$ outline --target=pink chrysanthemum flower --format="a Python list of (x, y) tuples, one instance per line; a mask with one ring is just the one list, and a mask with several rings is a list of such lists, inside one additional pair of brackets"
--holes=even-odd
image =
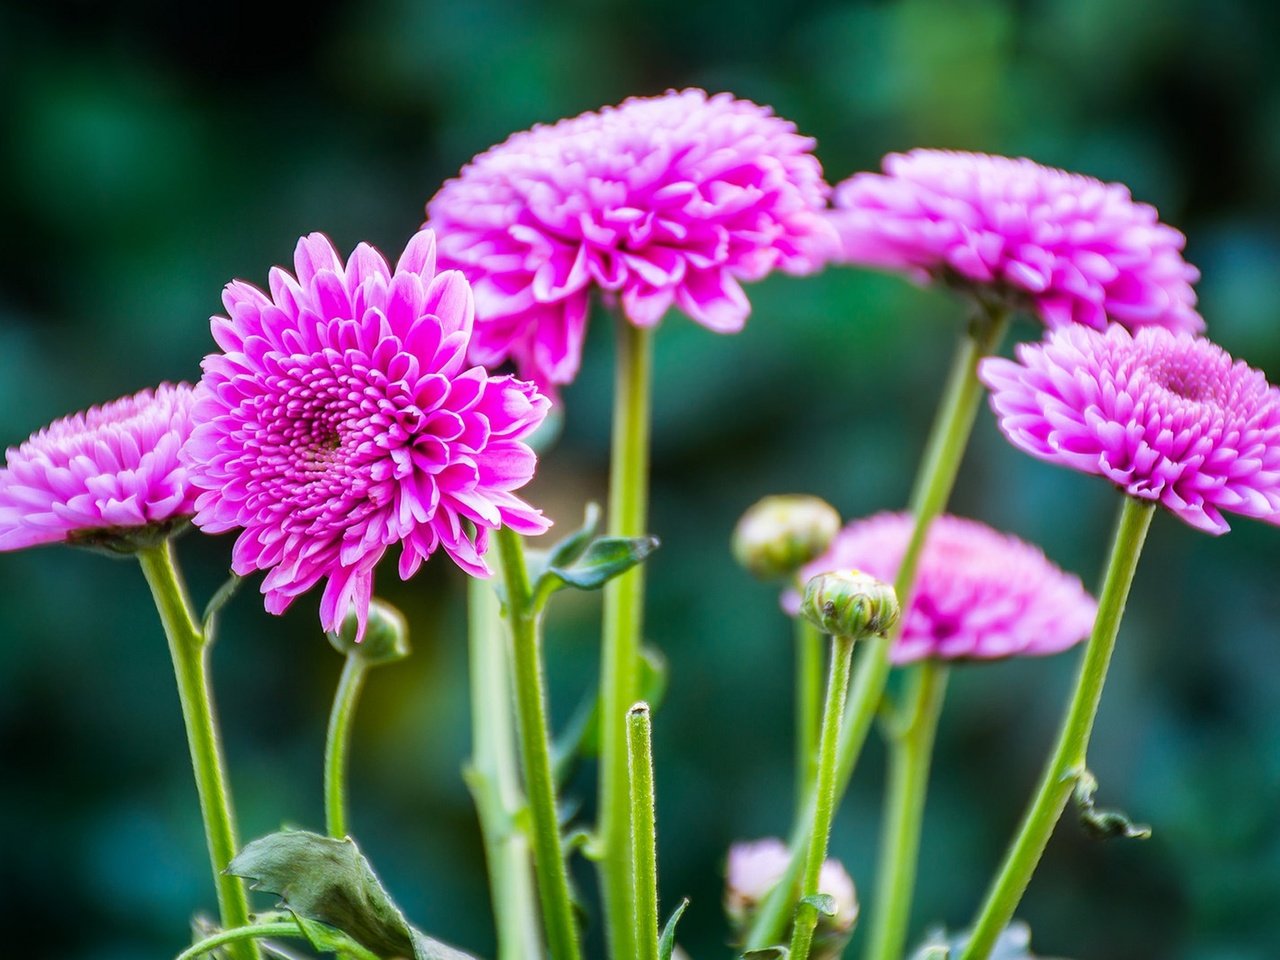
[(0, 472), (0, 551), (66, 541), (124, 551), (164, 536), (195, 512), (195, 493), (179, 460), (179, 450), (191, 433), (194, 390), (188, 384), (164, 384), (59, 420), (6, 453), (7, 464)]
[(1073, 327), (1054, 333), (1042, 343), (1018, 347), (1019, 362), (997, 358), (985, 359), (979, 370), (1004, 433), (1014, 445), (1036, 457), (1108, 478), (1130, 496), (1159, 502), (1193, 527), (1219, 535), (1229, 529), (1222, 510), (1280, 525), (1280, 389), (1269, 385), (1262, 373), (1232, 359), (1223, 349), (1206, 340), (1155, 328), (1130, 332), (1115, 324), (1104, 333)]
[(739, 281), (757, 281), (776, 268), (795, 274), (812, 273), (835, 251), (836, 239), (822, 212), (829, 190), (812, 150), (815, 141), (797, 134), (795, 126), (754, 103), (692, 89), (652, 98), (632, 98), (621, 104), (522, 132), (475, 158), (428, 203), (428, 223), (439, 231), (441, 264), (461, 269), (475, 286), (478, 320), (470, 359), (490, 366), (514, 358), (521, 373), (543, 384), (568, 384), (578, 371), (591, 290), (602, 290), (636, 326), (654, 327), (673, 303), (693, 319), (718, 333), (741, 330), (750, 308)]
[(401, 544), (399, 575), (407, 579), (438, 546), (471, 575), (486, 576), (487, 532), (504, 525), (524, 534), (540, 534), (549, 522), (512, 493), (532, 479), (536, 456), (522, 440), (542, 422), (550, 404), (531, 384), (464, 365), (475, 312), (470, 287), (458, 271), (436, 273), (434, 236), (423, 230), (412, 239), (394, 269), (369, 245), (358, 246), (345, 266), (326, 237), (315, 233), (299, 242), (295, 256), (297, 279), (278, 267), (270, 273), (270, 295), (241, 281), (229, 284), (222, 298), (230, 318), (212, 318), (213, 337), (225, 353), (206, 356), (195, 414), (197, 425), (182, 455), (200, 492), (195, 523), (209, 533), (244, 528), (233, 549), (233, 569), (241, 575), (269, 569), (262, 587), (268, 611), (278, 613), (323, 578), (328, 578), (320, 608), (321, 622), (333, 632), (353, 605), (363, 630), (372, 590), (373, 569), (390, 544)]
[(1033, 311), (1051, 328), (1076, 323), (1103, 330), (1109, 319), (1131, 328), (1153, 326), (1198, 333), (1205, 324), (1195, 309), (1197, 270), (1183, 259), (1184, 235), (1160, 222), (1154, 206), (1134, 202), (1127, 187), (1017, 159), (960, 152), (918, 149), (905, 154), (890, 154), (883, 162), (884, 174), (858, 173), (836, 187), (834, 219), (848, 262), (906, 272), (921, 282), (939, 279), (969, 288), (985, 300), (997, 299)]
[[(747, 927), (752, 915), (775, 885), (783, 878), (791, 859), (787, 844), (774, 836), (755, 841), (734, 843), (729, 849), (726, 866), (725, 911), (736, 927)], [(818, 886), (819, 892), (832, 897), (836, 904), (836, 916), (823, 919), (839, 931), (852, 930), (858, 916), (859, 909), (854, 882), (841, 863), (834, 859), (828, 859), (822, 864)]]
[[(894, 663), (901, 664), (927, 659), (993, 659), (1019, 655), (1049, 655), (1069, 648), (1090, 634), (1097, 606), (1078, 578), (1059, 570), (1038, 548), (973, 520), (944, 515), (932, 523), (920, 561), (912, 601), (903, 616), (901, 632), (890, 654)], [(883, 513), (848, 524), (836, 537), (827, 553), (801, 570), (800, 581), (832, 569), (856, 568), (890, 583), (894, 580), (913, 529), (915, 519), (907, 513)], [(789, 613), (799, 611), (799, 596), (792, 590), (782, 600)]]

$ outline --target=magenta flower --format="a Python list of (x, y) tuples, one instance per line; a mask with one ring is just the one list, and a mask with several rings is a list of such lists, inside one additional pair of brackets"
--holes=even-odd
[(474, 159), (457, 178), (446, 183), (428, 205), (429, 224), (439, 232), (441, 264), (462, 269), (475, 287), (478, 317), (470, 359), (491, 366), (513, 358), (522, 374), (545, 384), (568, 384), (578, 371), (591, 290), (603, 291), (635, 326), (653, 327), (673, 303), (697, 322), (720, 333), (741, 330), (750, 308), (739, 282), (759, 280), (775, 268), (796, 274), (812, 273), (835, 251), (836, 239), (822, 212), (829, 192), (810, 138), (799, 136), (793, 124), (750, 102), (693, 89), (637, 99), (517, 134)]
[(883, 174), (859, 173), (836, 187), (833, 218), (842, 240), (847, 262), (907, 272), (918, 281), (943, 280), (972, 289), (983, 299), (998, 298), (1036, 313), (1050, 328), (1075, 323), (1102, 330), (1110, 319), (1131, 328), (1158, 326), (1177, 331), (1200, 332), (1205, 324), (1195, 309), (1197, 270), (1183, 260), (1184, 235), (1159, 221), (1155, 207), (1133, 201), (1126, 186), (1046, 167), (1028, 160), (948, 151), (919, 149), (885, 157)]
[(195, 511), (194, 495), (178, 452), (192, 431), (193, 388), (186, 384), (164, 384), (57, 421), (6, 453), (6, 466), (0, 472), (0, 550), (7, 551), (63, 541), (92, 544), (122, 551), (141, 544), (151, 536), (162, 537)]
[(1262, 373), (1232, 359), (1223, 349), (1206, 340), (1155, 328), (1130, 332), (1115, 324), (1103, 333), (1076, 327), (1058, 331), (1039, 344), (1018, 347), (1019, 362), (996, 358), (985, 359), (979, 370), (1004, 433), (1014, 445), (1036, 457), (1108, 478), (1130, 496), (1158, 501), (1193, 527), (1219, 535), (1229, 529), (1222, 510), (1280, 525), (1280, 389), (1269, 385)]
[[(1059, 570), (1038, 548), (973, 520), (943, 515), (931, 525), (919, 565), (911, 603), (903, 615), (901, 632), (890, 653), (894, 663), (903, 664), (926, 659), (992, 659), (1020, 655), (1049, 655), (1069, 648), (1090, 634), (1097, 606), (1078, 578)], [(895, 579), (915, 522), (907, 513), (883, 513), (850, 523), (838, 534), (828, 552), (801, 570), (800, 580), (834, 569), (855, 568), (890, 583)], [(799, 610), (799, 596), (792, 590), (784, 595), (783, 606), (793, 613)]]
[(487, 576), (484, 555), (489, 531), (504, 525), (524, 534), (541, 533), (549, 522), (512, 493), (531, 479), (536, 457), (523, 440), (544, 419), (550, 404), (531, 384), (464, 365), (473, 324), (473, 301), (467, 281), (456, 270), (436, 274), (434, 235), (424, 230), (411, 240), (393, 271), (372, 247), (360, 244), (345, 266), (327, 238), (317, 233), (299, 241), (295, 256), (297, 278), (276, 267), (270, 273), (270, 295), (239, 280), (228, 285), (222, 299), (230, 318), (212, 318), (213, 337), (225, 353), (206, 356), (195, 414), (197, 425), (182, 455), (200, 492), (195, 523), (211, 534), (243, 527), (233, 551), (233, 569), (241, 575), (269, 569), (262, 587), (268, 611), (279, 614), (299, 595), (327, 577), (319, 614), (326, 630), (335, 631), (353, 605), (363, 630), (371, 597), (373, 569), (390, 544), (401, 544), (399, 575), (407, 579), (438, 546), (471, 575)]

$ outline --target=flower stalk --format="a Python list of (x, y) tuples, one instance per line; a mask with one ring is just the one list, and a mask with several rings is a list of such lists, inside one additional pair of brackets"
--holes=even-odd
[(816, 776), (819, 739), (822, 710), (822, 671), (823, 637), (817, 628), (801, 616), (794, 619), (796, 654), (796, 813), (799, 817)]
[(869, 960), (900, 960), (907, 937), (917, 868), (920, 837), (933, 747), (944, 696), (949, 669), (945, 663), (930, 659), (914, 667), (900, 724), (889, 731), (889, 768), (877, 876), (877, 886), (870, 927), (870, 937), (866, 955)]
[(532, 603), (532, 594), (521, 538), (513, 531), (503, 526), (496, 537), (506, 595), (506, 611), (511, 633), (513, 673), (518, 720), (517, 724), (532, 831), (531, 842), (549, 954), (559, 960), (579, 960), (580, 949), (558, 819), (551, 759), (539, 616)]
[(632, 844), (632, 861), (634, 865), (634, 910), (636, 919), (637, 960), (658, 960), (658, 900), (656, 862), (656, 816), (653, 768), (651, 720), (648, 704), (641, 702), (631, 708), (627, 716)]
[[(168, 639), (178, 689), (223, 928), (242, 928), (250, 923), (247, 896), (241, 880), (223, 873), (238, 851), (237, 833), (208, 672), (208, 645), (201, 631), (176, 565), (170, 541), (140, 549), (137, 555)], [(236, 960), (258, 960), (259, 950), (250, 940), (228, 944), (228, 954)]]
[(355, 651), (347, 654), (332, 706), (326, 740), (324, 772), (326, 828), (329, 837), (342, 840), (348, 833), (347, 803), (347, 776), (351, 737), (356, 705), (363, 687), (368, 668), (367, 662)]
[(1058, 740), (1035, 795), (980, 910), (961, 960), (987, 960), (1000, 934), (1012, 918), (1077, 781), (1085, 769), (1087, 749), (1116, 638), (1143, 545), (1155, 508), (1155, 502), (1125, 496), (1116, 526), (1093, 631), (1085, 650), (1072, 697), (1062, 723)]
[[(998, 348), (1010, 321), (1007, 311), (981, 308), (960, 340), (917, 475), (909, 506), (916, 523), (893, 585), (903, 610), (909, 609), (919, 561), (930, 524), (946, 508), (972, 429), (983, 390), (977, 371), (979, 362)], [(837, 802), (842, 798), (878, 710), (891, 668), (889, 656), (896, 630), (885, 636), (867, 638), (852, 680), (839, 737), (836, 783)], [(792, 860), (786, 874), (770, 894), (758, 914), (745, 942), (748, 949), (762, 949), (780, 941), (792, 905), (804, 855), (814, 828), (814, 812), (810, 804), (796, 822), (791, 839)]]
[[(632, 875), (626, 728), (626, 714), (638, 695), (638, 668), (643, 612), (644, 572), (638, 565), (605, 585), (601, 691), (600, 777), (599, 790), (600, 817), (597, 842), (609, 953), (613, 960), (629, 960), (635, 956), (635, 918), (632, 914)], [(611, 536), (636, 537), (644, 534), (647, 521), (652, 355), (652, 333), (619, 317), (616, 324), (616, 367), (608, 516), (608, 531)]]
[(794, 929), (790, 947), (790, 960), (807, 960), (818, 920), (818, 908), (808, 900), (818, 895), (821, 869), (825, 860), (831, 826), (837, 801), (836, 788), (837, 743), (850, 675), (855, 637), (838, 636), (832, 638), (830, 668), (821, 730), (817, 776), (812, 794), (815, 814), (806, 855), (801, 890), (801, 901), (796, 910)]

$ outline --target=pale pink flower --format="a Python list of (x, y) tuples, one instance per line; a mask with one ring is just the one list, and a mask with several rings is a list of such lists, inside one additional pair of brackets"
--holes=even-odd
[[(1038, 548), (973, 520), (946, 515), (933, 520), (921, 557), (910, 604), (903, 614), (901, 631), (890, 653), (894, 663), (903, 664), (925, 659), (990, 659), (1021, 655), (1047, 655), (1069, 648), (1090, 634), (1097, 606), (1078, 578), (1059, 570)], [(834, 569), (855, 568), (890, 583), (895, 579), (914, 526), (914, 517), (906, 513), (882, 513), (848, 524), (836, 537), (827, 553), (801, 570), (800, 580)], [(783, 606), (793, 613), (799, 609), (799, 598), (793, 590), (784, 595)]]
[(754, 103), (692, 89), (651, 98), (640, 98), (516, 134), (476, 158), (438, 192), (427, 207), (429, 225), (439, 232), (441, 265), (462, 269), (475, 288), (478, 318), (470, 359), (491, 366), (513, 358), (521, 373), (545, 385), (570, 383), (578, 369), (592, 290), (601, 292), (636, 326), (654, 327), (673, 304), (700, 324), (722, 333), (740, 331), (751, 308), (739, 282), (759, 280), (776, 268), (796, 275), (815, 271), (835, 249), (836, 239), (822, 212), (829, 190), (812, 150), (815, 141), (797, 134), (795, 126)]
[(0, 551), (66, 541), (123, 550), (141, 544), (150, 534), (160, 538), (195, 511), (195, 493), (179, 460), (179, 450), (192, 431), (193, 388), (186, 384), (164, 384), (57, 421), (6, 453), (6, 465), (0, 472)]
[(1157, 501), (1195, 528), (1219, 535), (1229, 529), (1223, 510), (1280, 525), (1280, 389), (1269, 385), (1264, 375), (1207, 340), (1152, 327), (1132, 333), (1115, 324), (1103, 333), (1070, 327), (1052, 334), (1043, 343), (1019, 345), (1017, 362), (996, 357), (983, 361), (979, 371), (1003, 432), (1014, 445), (1036, 457), (1109, 479), (1131, 497)]
[(845, 261), (905, 272), (918, 281), (942, 280), (970, 289), (983, 299), (1028, 308), (1052, 328), (1074, 323), (1102, 330), (1110, 319), (1131, 328), (1154, 326), (1196, 333), (1204, 328), (1192, 286), (1200, 274), (1183, 259), (1184, 235), (1160, 221), (1155, 207), (1134, 201), (1126, 186), (1043, 166), (1030, 160), (938, 150), (919, 149), (885, 157), (882, 174), (863, 172), (836, 187), (833, 219), (842, 238)]
[(545, 531), (548, 521), (512, 493), (532, 478), (536, 456), (523, 440), (542, 422), (550, 404), (531, 384), (464, 364), (474, 319), (470, 286), (458, 271), (435, 272), (435, 237), (424, 230), (412, 239), (393, 270), (376, 250), (361, 243), (344, 266), (328, 239), (317, 233), (300, 240), (295, 256), (296, 278), (278, 267), (270, 272), (270, 294), (239, 280), (228, 285), (222, 299), (229, 316), (212, 318), (213, 337), (225, 353), (206, 356), (195, 414), (197, 425), (182, 455), (200, 492), (195, 523), (210, 533), (243, 528), (233, 550), (233, 569), (240, 575), (268, 569), (262, 588), (269, 612), (280, 613), (299, 595), (327, 577), (319, 614), (324, 628), (335, 631), (353, 606), (363, 628), (372, 591), (373, 569), (391, 544), (401, 544), (399, 574), (406, 580), (438, 546), (471, 575), (486, 576), (487, 534), (502, 525), (528, 535)]
[[(726, 867), (725, 909), (734, 925), (740, 927), (747, 925), (751, 916), (771, 890), (784, 875), (790, 863), (790, 855), (786, 844), (778, 838), (765, 838), (757, 841), (734, 843), (729, 850)], [(823, 920), (840, 931), (851, 931), (856, 921), (859, 909), (854, 882), (843, 866), (836, 859), (827, 859), (821, 867), (818, 888), (819, 892), (835, 899), (836, 915)]]

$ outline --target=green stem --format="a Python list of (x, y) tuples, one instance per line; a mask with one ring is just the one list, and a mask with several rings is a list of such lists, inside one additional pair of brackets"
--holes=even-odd
[(496, 534), (506, 593), (507, 614), (511, 632), (513, 673), (518, 717), (518, 729), (528, 802), (531, 816), (534, 859), (548, 948), (555, 960), (579, 960), (580, 950), (561, 839), (550, 755), (550, 742), (542, 661), (540, 620), (531, 604), (531, 589), (520, 536), (504, 526)]
[[(284, 921), (274, 923), (249, 925), (219, 932), (200, 941), (178, 955), (175, 960), (193, 960), (223, 946), (234, 944), (244, 945), (256, 940), (271, 937), (297, 939), (309, 939), (298, 923), (293, 921)], [(343, 955), (354, 960), (379, 960), (377, 955), (347, 937), (343, 937)]]
[(798, 817), (810, 792), (817, 771), (817, 754), (822, 705), (822, 655), (823, 637), (819, 630), (804, 617), (794, 617), (796, 653), (796, 812)]
[[(945, 509), (970, 436), (983, 391), (977, 372), (978, 363), (997, 348), (1009, 323), (1007, 313), (985, 313), (977, 316), (959, 343), (917, 475), (909, 508), (916, 521), (894, 583), (903, 610), (908, 609), (920, 556), (930, 524)], [(888, 637), (866, 640), (853, 681), (840, 734), (836, 796), (842, 798), (877, 712), (891, 668), (889, 653), (897, 631)], [(780, 942), (790, 912), (803, 855), (812, 831), (813, 811), (809, 806), (798, 820), (792, 836), (790, 864), (786, 873), (764, 902), (746, 939), (748, 949), (761, 949)]]
[[(141, 550), (137, 555), (149, 585), (168, 640), (178, 688), (223, 928), (243, 927), (249, 923), (249, 908), (241, 879), (223, 873), (238, 850), (235, 823), (208, 674), (208, 646), (196, 625), (191, 604), (179, 575), (169, 541)], [(235, 947), (235, 960), (258, 960), (256, 944), (245, 943)]]
[[(632, 960), (635, 956), (635, 920), (632, 914), (631, 841), (629, 829), (626, 713), (638, 695), (638, 664), (641, 639), (644, 585), (643, 567), (639, 565), (605, 585), (601, 669), (601, 703), (599, 821), (595, 853), (599, 858), (609, 955), (615, 960)], [(611, 536), (632, 537), (644, 535), (647, 522), (652, 338), (649, 331), (633, 326), (621, 317), (617, 320), (615, 385), (609, 494), (608, 531)]]
[(466, 778), (475, 798), (485, 844), (493, 909), (497, 928), (498, 960), (525, 960), (541, 955), (541, 943), (528, 840), (514, 823), (524, 801), (520, 793), (511, 702), (512, 695), (499, 606), (492, 586), (476, 578), (469, 578), (469, 634), (473, 752)]
[[(812, 795), (815, 814), (806, 854), (801, 891), (801, 900), (820, 894), (819, 881), (822, 866), (825, 861), (831, 827), (837, 802), (836, 791), (837, 744), (851, 669), (854, 641), (853, 637), (836, 637), (832, 640), (830, 669), (820, 739), (818, 770)], [(807, 960), (818, 918), (817, 908), (809, 903), (801, 902), (797, 909), (790, 949), (790, 960)]]
[(1099, 598), (1097, 617), (1083, 656), (1073, 696), (1063, 720), (1056, 747), (1045, 770), (1037, 792), (1008, 851), (1002, 868), (990, 887), (961, 960), (986, 960), (998, 937), (1011, 920), (1085, 764), (1087, 748), (1115, 641), (1146, 534), (1155, 508), (1155, 503), (1126, 496), (1117, 522), (1107, 570)]
[(655, 805), (650, 709), (646, 703), (638, 703), (629, 710), (627, 721), (632, 845), (632, 859), (634, 866), (634, 911), (636, 919), (637, 960), (658, 960), (658, 898), (656, 872), (656, 842)]
[(917, 868), (920, 837), (933, 746), (944, 697), (948, 671), (945, 664), (930, 659), (913, 668), (912, 684), (904, 709), (902, 726), (892, 731), (889, 743), (889, 772), (876, 887), (867, 953), (868, 960), (899, 960), (908, 934), (912, 898)]
[(368, 669), (367, 663), (358, 653), (348, 653), (339, 681), (331, 711), (326, 742), (324, 772), (326, 821), (328, 836), (342, 840), (348, 834), (347, 801), (346, 786), (351, 737), (355, 710)]

